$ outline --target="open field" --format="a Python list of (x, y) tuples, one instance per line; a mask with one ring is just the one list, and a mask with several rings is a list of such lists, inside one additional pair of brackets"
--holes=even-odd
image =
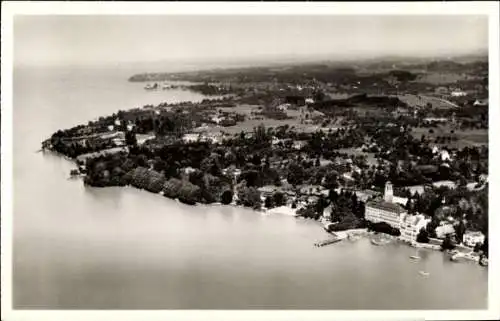
[(217, 109), (222, 111), (225, 112), (233, 112), (243, 114), (247, 116), (250, 116), (252, 111), (256, 112), (259, 111), (259, 105), (239, 104), (234, 107), (218, 107)]
[(275, 127), (287, 125), (291, 128), (292, 126), (296, 131), (309, 132), (314, 132), (318, 130), (326, 130), (330, 129), (335, 130), (339, 127), (332, 124), (327, 127), (321, 127), (320, 125), (302, 124), (300, 118), (302, 112), (311, 114), (311, 111), (306, 111), (306, 107), (302, 107), (296, 110), (290, 109), (286, 111), (287, 115), (292, 118), (281, 120), (272, 119), (261, 116), (257, 119), (250, 119), (254, 117), (251, 112), (260, 112), (261, 110), (258, 105), (250, 105), (245, 104), (241, 105), (238, 105), (234, 107), (222, 107), (217, 109), (226, 112), (233, 112), (243, 114), (247, 117), (245, 121), (241, 122), (234, 126), (224, 127), (214, 126), (210, 126), (205, 130), (208, 132), (221, 132), (221, 131), (232, 134), (236, 133), (253, 131), (253, 128), (257, 127), (262, 124), (266, 127)]
[(346, 99), (352, 96), (352, 94), (339, 92), (326, 92), (326, 93), (330, 99)]
[(422, 74), (415, 80), (418, 82), (434, 84), (434, 85), (445, 84), (456, 83), (457, 81), (474, 79), (477, 78), (470, 75), (458, 73), (440, 73), (432, 72), (430, 73)]
[(344, 148), (336, 150), (341, 153), (345, 153), (351, 156), (357, 156), (361, 155), (366, 156), (368, 166), (377, 165), (378, 163), (377, 158), (376, 158), (374, 153), (370, 153), (364, 152), (360, 149), (352, 148)]
[(424, 107), (428, 103), (432, 104), (432, 108), (443, 109), (447, 109), (459, 107), (457, 105), (451, 102), (441, 98), (437, 97), (428, 96), (420, 95), (405, 94), (403, 95), (398, 95), (399, 99), (407, 104), (412, 107)]
[(429, 132), (430, 128), (412, 128), (412, 134), (415, 138), (419, 139), (423, 134), (427, 138), (433, 140), (438, 137), (447, 136), (455, 137), (458, 139), (456, 141), (452, 141), (449, 143), (443, 144), (453, 148), (459, 148), (486, 145), (488, 144), (488, 130), (486, 129), (463, 130), (455, 129), (453, 134), (451, 133), (452, 127), (448, 125), (441, 125), (436, 128), (432, 128), (432, 133)]
[(223, 132), (227, 133), (232, 134), (240, 133), (241, 131), (248, 132), (252, 132), (254, 128), (262, 124), (267, 128), (271, 127), (275, 127), (287, 125), (291, 128), (293, 127), (295, 131), (300, 132), (315, 132), (319, 130), (327, 131), (329, 129), (335, 130), (339, 128), (335, 127), (323, 127), (316, 125), (305, 124), (301, 124), (297, 119), (277, 120), (265, 118), (263, 119), (258, 119), (246, 120), (237, 124), (236, 126), (223, 127), (212, 125), (207, 127), (202, 131), (211, 132), (209, 133), (218, 132)]

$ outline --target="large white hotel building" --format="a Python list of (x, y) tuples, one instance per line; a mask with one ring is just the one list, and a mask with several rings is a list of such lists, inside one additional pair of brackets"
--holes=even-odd
[(372, 222), (376, 223), (380, 222), (384, 222), (390, 225), (395, 228), (400, 228), (401, 224), (402, 218), (406, 213), (405, 209), (398, 204), (392, 202), (393, 200), (393, 193), (392, 184), (388, 181), (385, 186), (384, 201), (370, 201), (366, 203), (365, 210), (365, 219)]
[(403, 207), (394, 202), (392, 184), (387, 181), (385, 188), (384, 199), (381, 201), (371, 201), (366, 203), (365, 212), (365, 219), (375, 223), (384, 222), (395, 228), (399, 229), (401, 233), (400, 239), (407, 242), (412, 243), (416, 242), (416, 239), (421, 229), (425, 227), (430, 220), (421, 215), (409, 215)]

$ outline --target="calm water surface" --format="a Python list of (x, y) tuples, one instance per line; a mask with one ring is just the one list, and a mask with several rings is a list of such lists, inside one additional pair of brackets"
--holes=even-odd
[[(375, 247), (366, 240), (347, 242), (321, 248), (313, 248), (313, 243), (327, 237), (317, 223), (285, 216), (264, 216), (250, 210), (220, 206), (186, 206), (160, 196), (130, 188), (85, 188), (80, 180), (68, 179), (71, 163), (57, 156), (36, 152), (40, 147), (40, 141), (58, 129), (66, 128), (115, 111), (164, 101), (201, 100), (203, 96), (183, 91), (145, 92), (140, 84), (126, 83), (127, 73), (110, 70), (75, 71), (63, 70), (16, 70), (14, 82), (14, 308), (63, 309), (286, 309), (486, 309), (487, 287), (487, 269), (473, 264), (453, 264), (440, 253), (421, 251), (422, 260), (416, 264), (408, 259), (416, 251), (408, 246), (394, 244), (386, 247)], [(426, 279), (419, 274), (420, 269), (431, 273)]]

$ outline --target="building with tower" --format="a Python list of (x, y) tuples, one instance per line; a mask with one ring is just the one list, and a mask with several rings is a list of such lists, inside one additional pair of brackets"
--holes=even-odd
[(402, 217), (406, 215), (406, 211), (401, 205), (393, 203), (393, 188), (391, 182), (386, 182), (384, 196), (383, 200), (377, 201), (370, 201), (366, 203), (365, 208), (365, 219), (373, 223), (384, 222), (390, 225), (395, 228), (400, 228), (401, 224)]
[(393, 190), (392, 183), (389, 181), (387, 181), (385, 185), (384, 200), (387, 202), (392, 203), (393, 201)]

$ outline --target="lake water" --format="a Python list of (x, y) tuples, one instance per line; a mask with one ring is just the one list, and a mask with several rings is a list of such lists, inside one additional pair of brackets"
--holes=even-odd
[[(79, 179), (68, 179), (73, 164), (59, 157), (45, 153), (36, 153), (42, 140), (58, 129), (66, 128), (115, 111), (164, 101), (201, 100), (203, 96), (184, 91), (145, 92), (142, 84), (127, 83), (129, 73), (113, 70), (16, 70), (14, 77), (14, 221), (13, 300), (15, 309), (370, 309), (485, 309), (487, 300), (487, 269), (474, 264), (450, 262), (441, 252), (420, 251), (421, 261), (412, 263), (409, 258), (416, 250), (404, 245), (374, 246), (366, 239), (318, 248), (313, 247), (313, 243), (328, 236), (316, 222), (278, 215), (266, 216), (250, 210), (223, 206), (187, 206), (157, 195), (131, 188), (86, 188)], [(420, 270), (429, 271), (429, 277), (419, 275)]]

